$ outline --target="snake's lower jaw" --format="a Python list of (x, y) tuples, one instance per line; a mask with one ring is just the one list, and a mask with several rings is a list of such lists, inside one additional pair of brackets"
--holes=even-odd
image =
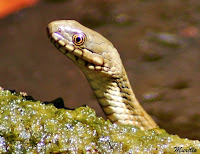
[[(56, 39), (50, 35), (48, 32), (48, 36), (51, 41), (58, 50), (64, 54), (70, 59), (78, 66), (85, 67), (85, 69), (91, 70), (96, 72), (97, 71), (109, 76), (111, 75), (111, 73), (108, 67), (102, 66), (98, 63), (101, 63), (101, 60), (98, 61), (98, 58), (96, 58), (96, 61), (91, 61), (87, 60), (87, 57), (82, 56), (82, 55), (79, 50), (74, 50), (74, 49), (73, 45), (68, 44), (66, 45), (61, 45), (62, 43), (62, 39), (56, 41)], [(93, 64), (96, 63), (97, 65)], [(56, 34), (52, 35), (54, 36)]]

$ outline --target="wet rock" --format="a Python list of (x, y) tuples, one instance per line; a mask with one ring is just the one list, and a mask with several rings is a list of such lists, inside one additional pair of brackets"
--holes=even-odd
[(174, 82), (172, 86), (173, 89), (184, 89), (189, 87), (189, 81), (185, 80), (178, 80)]
[(184, 28), (180, 30), (180, 35), (186, 37), (190, 38), (194, 38), (199, 36), (199, 29), (198, 28), (193, 26), (189, 26), (189, 27)]
[[(105, 121), (102, 117), (96, 117), (95, 111), (88, 107), (80, 107), (73, 110), (58, 109), (50, 104), (46, 105), (39, 101), (33, 101), (27, 100), (19, 93), (12, 93), (7, 90), (0, 90), (0, 136), (0, 153), (143, 153), (144, 150), (147, 153), (174, 153), (174, 146), (184, 146), (184, 148), (192, 147), (199, 151), (200, 147), (200, 142), (186, 139), (182, 139), (175, 135), (171, 135), (159, 128), (145, 131), (143, 131), (131, 125), (122, 125), (112, 124), (109, 120)], [(156, 133), (156, 129), (160, 131), (160, 134)]]
[(146, 61), (157, 61), (163, 58), (163, 55), (161, 53), (154, 50), (147, 50), (149, 51), (145, 51), (143, 54), (143, 59)]
[(152, 91), (151, 91), (144, 93), (142, 96), (142, 101), (145, 102), (154, 102), (159, 101), (163, 98), (163, 94), (162, 94), (158, 92)]
[(182, 41), (181, 40), (177, 35), (164, 32), (156, 33), (158, 32), (149, 32), (148, 35), (150, 40), (164, 46), (171, 47), (178, 47), (180, 46)]
[(117, 15), (117, 17), (116, 15), (114, 19), (117, 24), (120, 25), (130, 25), (132, 23), (131, 20), (130, 16), (126, 14), (122, 14), (124, 13), (120, 14)]
[(141, 40), (139, 44), (139, 46), (142, 52), (142, 56), (145, 61), (157, 61), (162, 59), (164, 55), (163, 56), (162, 50), (158, 50), (154, 49), (154, 45), (147, 40)]

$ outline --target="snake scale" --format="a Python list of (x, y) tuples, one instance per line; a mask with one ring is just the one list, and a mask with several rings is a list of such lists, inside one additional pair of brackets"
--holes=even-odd
[(47, 30), (48, 36), (55, 47), (69, 58), (80, 68), (85, 75), (100, 105), (109, 120), (110, 119), (112, 123), (123, 124), (127, 124), (136, 126), (143, 130), (158, 128), (158, 126), (142, 107), (137, 100), (134, 94), (130, 84), (125, 70), (118, 52), (111, 42), (98, 33), (82, 25), (76, 21), (72, 20), (61, 20), (57, 21), (54, 21), (48, 24)]

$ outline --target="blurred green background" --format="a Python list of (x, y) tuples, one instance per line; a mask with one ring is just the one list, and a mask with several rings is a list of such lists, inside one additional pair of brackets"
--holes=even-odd
[(67, 58), (55, 49), (46, 36), (46, 28), (47, 24), (54, 20), (67, 19), (74, 19), (100, 33), (110, 40), (118, 50), (120, 54), (136, 96), (148, 113), (153, 117), (160, 127), (172, 134), (177, 134), (182, 137), (186, 137), (192, 139), (200, 139), (200, 50), (200, 0), (168, 0), (164, 1), (156, 0), (108, 0), (58, 0), (45, 1), (41, 1), (32, 7), (21, 10), (1, 19), (0, 20), (0, 85), (6, 89), (13, 89), (26, 92), (37, 100), (46, 101), (50, 101), (59, 97), (63, 98), (67, 107), (74, 108), (85, 104), (96, 110), (98, 116), (105, 117), (94, 96), (85, 77), (77, 67)]

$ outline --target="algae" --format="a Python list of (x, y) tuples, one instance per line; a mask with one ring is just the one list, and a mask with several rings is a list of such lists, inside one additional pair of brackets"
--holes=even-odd
[(161, 133), (157, 134), (156, 130), (142, 131), (135, 127), (127, 125), (126, 126), (113, 124), (108, 120), (105, 121), (102, 117), (96, 117), (94, 110), (88, 107), (79, 107), (74, 110), (58, 109), (52, 104), (47, 105), (39, 101), (33, 101), (28, 99), (20, 93), (13, 92), (6, 90), (0, 89), (0, 153), (76, 153), (174, 153), (190, 151), (191, 152), (200, 153), (200, 142), (186, 139), (182, 139), (176, 135), (170, 135), (165, 130), (159, 129)]

